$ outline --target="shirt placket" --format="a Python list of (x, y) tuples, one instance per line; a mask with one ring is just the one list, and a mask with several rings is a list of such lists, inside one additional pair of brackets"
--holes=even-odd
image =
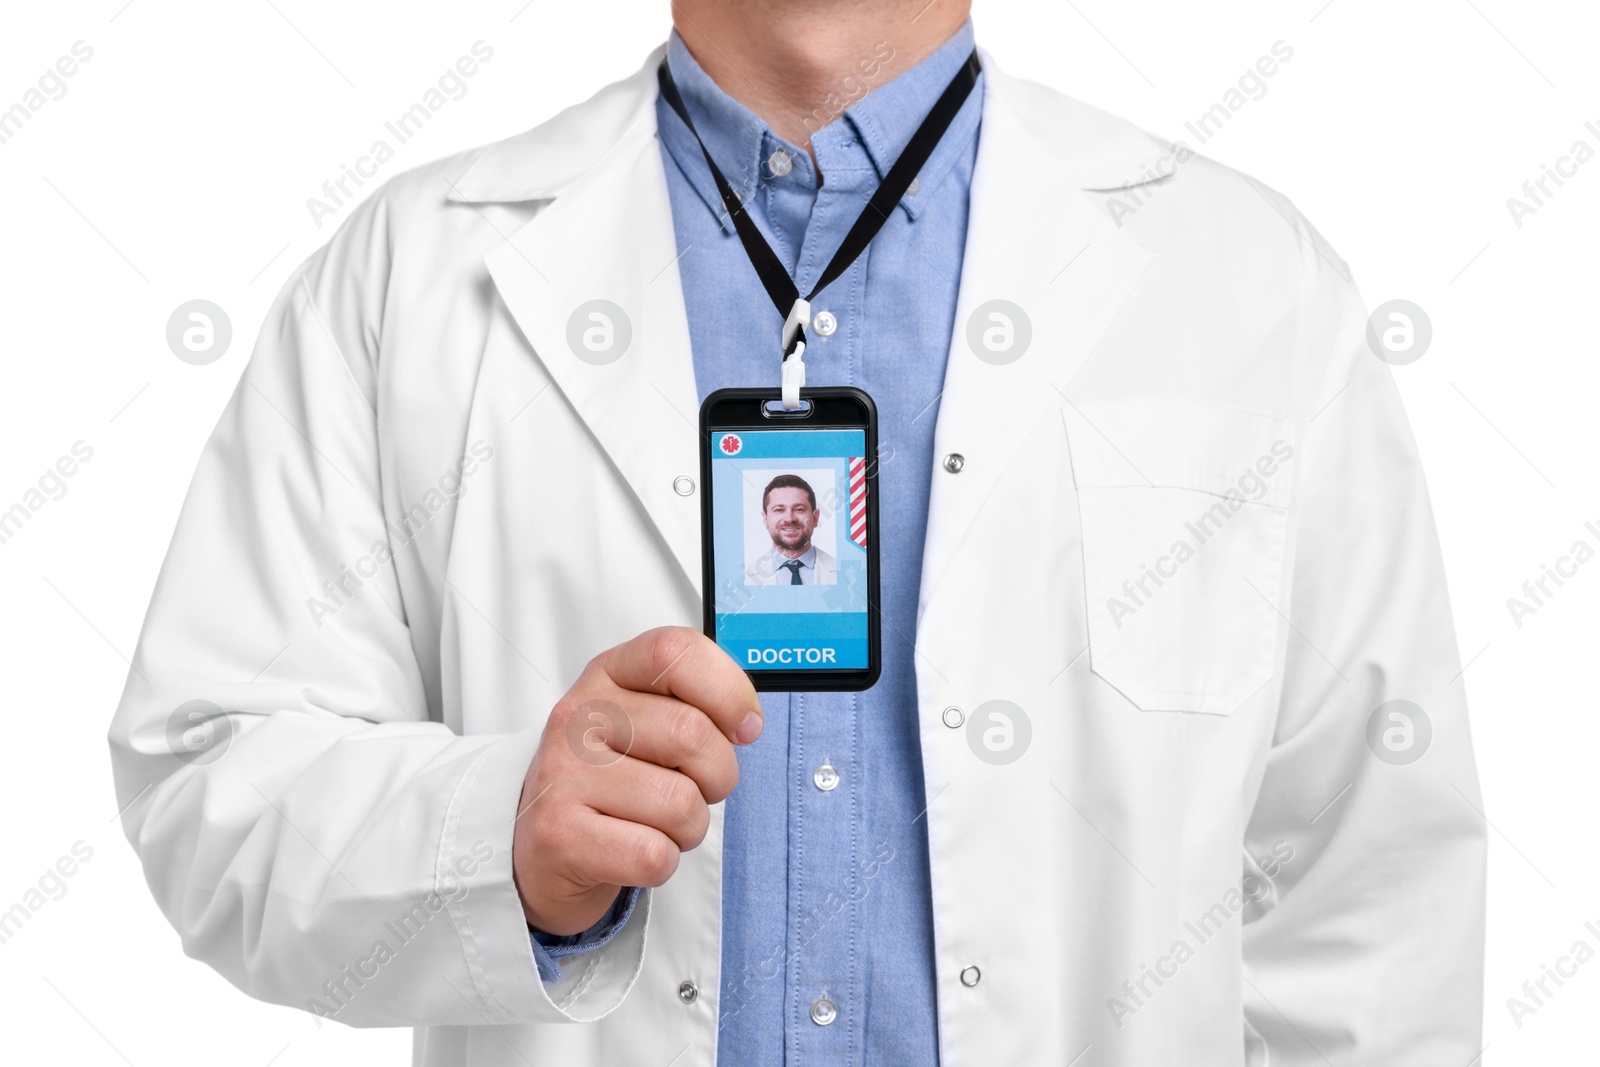
[[(861, 923), (854, 887), (864, 832), (860, 785), (860, 696), (854, 693), (791, 693), (790, 704), (790, 841), (788, 951), (785, 1023), (787, 1062), (853, 1064), (862, 1059), (861, 990), (859, 975)], [(790, 178), (775, 183), (768, 200), (774, 226), (789, 235), (801, 234), (789, 265), (801, 292), (810, 291), (860, 209), (860, 202), (837, 186), (817, 190), (808, 159), (796, 159)], [(813, 301), (813, 328), (808, 331), (808, 379), (814, 385), (849, 384), (856, 380), (855, 325), (863, 309), (837, 301), (861, 297), (866, 254)], [(840, 145), (821, 140), (813, 142), (824, 174), (863, 164), (865, 158), (849, 159)], [(815, 328), (818, 310), (828, 310), (833, 319), (826, 331)]]

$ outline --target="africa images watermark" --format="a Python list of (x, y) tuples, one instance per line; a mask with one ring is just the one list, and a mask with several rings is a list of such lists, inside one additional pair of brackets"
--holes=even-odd
[(18, 502), (0, 511), (0, 546), (9, 543), (30, 519), (49, 503), (64, 498), (69, 488), (67, 481), (79, 471), (81, 464), (86, 463), (94, 456), (94, 449), (82, 439), (71, 444), (70, 455), (62, 455), (36, 479), (36, 484), (25, 491)]
[(323, 599), (314, 595), (307, 598), (306, 607), (316, 628), (320, 629), (326, 620), (352, 601), (366, 583), (393, 559), (397, 548), (403, 547), (416, 538), (434, 517), (466, 493), (466, 480), (477, 472), (480, 460), (485, 463), (493, 459), (494, 448), (482, 439), (470, 443), (468, 454), (438, 479), (437, 487), (429, 487), (420, 500), (402, 513), (399, 519), (388, 523), (388, 537), (374, 541), (369, 550), (352, 564), (343, 564), (337, 573), (322, 582)]
[[(1550, 164), (1541, 164), (1541, 173), (1539, 177), (1525, 181), (1521, 188), (1522, 197), (1512, 196), (1507, 199), (1506, 206), (1516, 228), (1523, 228), (1527, 218), (1536, 214), (1566, 185), (1562, 178), (1571, 179), (1579, 175), (1579, 168), (1596, 158), (1597, 150), (1587, 139), (1579, 138), (1571, 146), (1568, 153), (1557, 158), (1553, 168)], [(1600, 144), (1600, 120), (1585, 123), (1585, 131)]]
[(357, 158), (354, 167), (342, 164), (339, 177), (323, 182), (322, 197), (312, 196), (305, 201), (312, 220), (319, 230), (326, 220), (336, 215), (355, 194), (348, 186), (351, 182), (358, 190), (396, 156), (398, 147), (407, 143), (450, 102), (462, 99), (468, 92), (467, 80), (477, 74), (481, 64), (490, 62), (495, 50), (481, 39), (471, 44), (470, 55), (463, 55), (437, 79), (436, 85), (427, 89), (418, 101), (383, 126), (389, 137), (379, 137), (371, 145), (367, 153)]
[[(1521, 989), (1522, 997), (1512, 996), (1507, 998), (1506, 1006), (1517, 1029), (1523, 1028), (1525, 1018), (1538, 1013), (1565, 985), (1564, 979), (1575, 978), (1578, 968), (1596, 958), (1596, 949), (1584, 938), (1579, 938), (1572, 944), (1568, 953), (1557, 958), (1554, 967), (1540, 963), (1541, 972), (1538, 978), (1523, 981)], [(1600, 942), (1600, 926), (1591, 921), (1585, 923), (1584, 930)], [(1555, 989), (1550, 988), (1553, 982)]]
[[(1261, 100), (1269, 91), (1268, 81), (1294, 56), (1294, 49), (1282, 39), (1271, 44), (1270, 53), (1263, 55), (1238, 78), (1236, 86), (1228, 89), (1219, 100), (1193, 120), (1184, 122), (1185, 128), (1201, 146), (1208, 142), (1251, 102)], [(1125, 219), (1137, 213), (1178, 169), (1196, 157), (1195, 151), (1183, 140), (1172, 141), (1172, 151), (1142, 168), (1139, 177), (1140, 187), (1121, 189), (1107, 197), (1106, 206), (1112, 220), (1120, 229)]]
[(831, 889), (824, 895), (821, 906), (811, 908), (797, 926), (793, 949), (787, 949), (783, 943), (774, 944), (766, 957), (756, 963), (754, 973), (747, 962), (737, 977), (730, 978), (725, 987), (719, 1028), (727, 1026), (730, 1020), (751, 1001), (753, 986), (782, 976), (792, 958), (798, 956), (847, 905), (862, 902), (870, 893), (871, 883), (896, 856), (897, 852), (887, 840), (875, 844), (871, 855), (857, 861), (858, 871), (852, 871), (847, 878), (844, 890)]
[(810, 112), (802, 121), (809, 134), (813, 134), (829, 124), (853, 103), (865, 95), (869, 83), (879, 78), (895, 59), (896, 51), (888, 41), (879, 41), (873, 47), (871, 53), (857, 60), (856, 68), (860, 73), (859, 79), (853, 74), (847, 74), (840, 80), (839, 91), (828, 93), (821, 104)]
[(14, 938), (29, 921), (50, 902), (60, 900), (67, 894), (69, 887), (68, 880), (77, 873), (81, 865), (88, 862), (94, 855), (94, 849), (81, 839), (71, 845), (69, 853), (59, 857), (53, 865), (45, 870), (36, 881), (36, 885), (26, 890), (18, 901), (0, 913), (0, 946)]
[(1125, 580), (1122, 585), (1122, 596), (1107, 597), (1106, 608), (1119, 630), (1125, 618), (1133, 616), (1153, 598), (1166, 581), (1176, 577), (1181, 566), (1195, 557), (1202, 548), (1220, 532), (1229, 519), (1250, 502), (1259, 501), (1268, 494), (1270, 480), (1279, 472), (1280, 464), (1290, 461), (1295, 453), (1293, 447), (1283, 440), (1279, 440), (1237, 479), (1238, 489), (1230, 488), (1220, 499), (1184, 525), (1184, 529), (1194, 539), (1192, 546), (1188, 538), (1180, 537), (1174, 541), (1168, 553), (1156, 559), (1154, 566), (1142, 565), (1142, 573), (1135, 579)]
[(340, 968), (320, 988), (325, 999), (314, 996), (307, 999), (306, 1007), (316, 1018), (316, 1025), (320, 1027), (322, 1019), (335, 1017), (348, 1006), (365, 986), (379, 977), (383, 968), (395, 960), (402, 949), (416, 939), (451, 905), (466, 897), (472, 888), (467, 880), (476, 876), (483, 865), (488, 863), (496, 856), (494, 847), (481, 839), (472, 844), (467, 854), (460, 855), (441, 877), (439, 887), (413, 903), (406, 911), (382, 924), (381, 932), (366, 954)]
[[(1576, 577), (1579, 567), (1596, 557), (1596, 548), (1587, 539), (1580, 537), (1572, 543), (1567, 553), (1557, 558), (1553, 567), (1544, 563), (1540, 564), (1541, 572), (1538, 577), (1524, 580), (1520, 596), (1507, 597), (1506, 606), (1517, 629), (1522, 629), (1526, 617), (1537, 613), (1565, 584), (1564, 580)], [(1600, 526), (1594, 521), (1585, 522), (1584, 530), (1600, 544)]]
[(37, 78), (36, 85), (24, 91), (19, 102), (0, 110), (0, 145), (7, 144), (18, 135), (23, 127), (50, 102), (62, 99), (68, 92), (67, 80), (75, 75), (94, 55), (94, 49), (83, 40), (77, 40), (70, 47), (70, 55), (62, 55)]
[(1128, 1017), (1135, 1015), (1150, 1003), (1166, 982), (1176, 977), (1181, 967), (1195, 957), (1198, 950), (1209, 942), (1250, 903), (1258, 903), (1268, 895), (1282, 867), (1295, 857), (1295, 848), (1280, 839), (1273, 844), (1270, 854), (1258, 858), (1255, 862), (1263, 877), (1259, 878), (1253, 873), (1245, 873), (1238, 888), (1230, 887), (1219, 900), (1193, 920), (1184, 922), (1184, 931), (1194, 939), (1192, 946), (1189, 937), (1178, 937), (1166, 953), (1155, 960), (1154, 967), (1141, 963), (1139, 975), (1123, 981), (1120, 996), (1107, 997), (1106, 1006), (1118, 1030), (1122, 1029)]
[[(847, 70), (811, 110), (784, 125), (783, 129), (773, 131), (794, 143), (802, 144), (841, 115), (851, 106), (863, 98), (875, 82), (885, 77), (897, 55), (894, 46), (885, 39), (873, 44), (870, 52), (860, 56), (853, 65), (854, 70)], [(790, 172), (792, 160), (776, 163), (787, 156), (786, 152), (753, 165), (765, 176), (781, 176)], [(752, 165), (748, 160), (730, 164), (724, 162), (726, 176), (736, 187), (751, 175)], [(725, 217), (725, 210), (719, 204), (719, 216)], [(775, 164), (783, 168), (781, 172), (773, 169)], [(804, 136), (789, 136), (803, 132)]]

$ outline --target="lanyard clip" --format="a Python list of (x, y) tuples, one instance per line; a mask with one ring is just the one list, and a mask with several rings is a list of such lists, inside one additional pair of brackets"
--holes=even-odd
[(805, 384), (805, 365), (802, 358), (805, 347), (805, 342), (798, 342), (793, 354), (782, 362), (782, 406), (784, 410), (794, 410), (800, 407), (799, 391)]
[(783, 326), (781, 338), (781, 348), (786, 354), (797, 330), (803, 328), (809, 328), (811, 324), (810, 304), (805, 298), (797, 298), (790, 310)]
[[(794, 410), (800, 407), (799, 393), (805, 382), (805, 366), (803, 362), (804, 340), (796, 340), (796, 334), (811, 325), (810, 304), (805, 298), (797, 298), (790, 310), (783, 327), (781, 347), (785, 355), (782, 364), (781, 384), (782, 388), (782, 406), (784, 410)], [(795, 346), (794, 352), (788, 352), (792, 342)]]

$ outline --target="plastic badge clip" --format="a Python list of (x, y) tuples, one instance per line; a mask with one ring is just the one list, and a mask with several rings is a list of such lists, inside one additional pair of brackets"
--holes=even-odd
[(783, 326), (781, 337), (781, 347), (783, 351), (787, 352), (797, 330), (801, 328), (809, 328), (811, 324), (810, 306), (808, 301), (803, 298), (797, 298), (789, 313)]
[(782, 409), (792, 411), (800, 407), (799, 393), (805, 382), (805, 366), (803, 362), (805, 342), (795, 340), (797, 331), (810, 326), (811, 319), (809, 302), (803, 298), (797, 298), (789, 313), (783, 326), (781, 348), (787, 354), (792, 341), (795, 345), (794, 353), (786, 355), (782, 363)]
[(805, 385), (805, 365), (803, 361), (805, 342), (798, 342), (794, 353), (782, 362), (782, 406), (784, 410), (797, 410), (800, 406), (800, 389)]

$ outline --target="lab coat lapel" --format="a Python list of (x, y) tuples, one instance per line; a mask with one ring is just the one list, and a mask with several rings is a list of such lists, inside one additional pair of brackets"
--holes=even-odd
[[(653, 108), (645, 109), (591, 170), (484, 258), (500, 296), (532, 349), (527, 358), (539, 360), (627, 483), (689, 582), (698, 590), (701, 579), (698, 509), (683, 507), (673, 483), (681, 477), (698, 477), (697, 396), (666, 181), (655, 130)], [(620, 356), (590, 350), (583, 338), (606, 341), (606, 329)]]
[[(636, 74), (479, 162), (451, 199), (488, 201), (552, 195), (553, 201), (484, 258), (497, 289), (532, 350), (629, 486), (695, 590), (700, 584), (698, 512), (673, 499), (675, 478), (698, 471), (696, 388), (666, 180), (655, 132), (653, 70), (662, 50), (655, 50)], [(1117, 174), (1133, 174), (1149, 142), (1115, 137), (1080, 104), (1067, 113), (1044, 109), (1028, 84), (1005, 73), (982, 48), (986, 87), (957, 314), (935, 435), (936, 456), (964, 455), (960, 474), (935, 470), (922, 575), (919, 624), (968, 528), (1038, 419), (1064, 405), (1066, 388), (1142, 278), (1153, 254), (1117, 228), (1104, 213), (1104, 190), (1119, 185)], [(599, 363), (568, 340), (575, 313), (595, 299), (620, 307), (632, 337), (615, 362)], [(1025, 351), (1010, 363), (982, 359), (968, 339), (975, 315), (980, 336), (996, 299), (1021, 307), (1029, 335)], [(578, 315), (577, 332), (596, 324)]]
[[(1050, 144), (1029, 125), (1044, 117), (1031, 113), (1023, 85), (999, 70), (982, 51), (986, 74), (984, 108), (971, 191), (969, 221), (955, 323), (935, 435), (936, 460), (925, 549), (918, 619), (920, 624), (967, 529), (1009, 467), (1026, 459), (1017, 454), (1022, 441), (1042, 416), (1065, 405), (1065, 389), (1140, 281), (1153, 253), (1124, 235), (1103, 212), (1104, 197), (1081, 188), (1070, 153), (1080, 146)], [(982, 349), (982, 332), (1011, 321), (1015, 359)], [(941, 464), (952, 454), (964, 458), (960, 471), (952, 474)], [(1004, 545), (984, 545), (967, 550), (1004, 554)], [(1080, 147), (1086, 153), (1100, 147), (1090, 141)]]

